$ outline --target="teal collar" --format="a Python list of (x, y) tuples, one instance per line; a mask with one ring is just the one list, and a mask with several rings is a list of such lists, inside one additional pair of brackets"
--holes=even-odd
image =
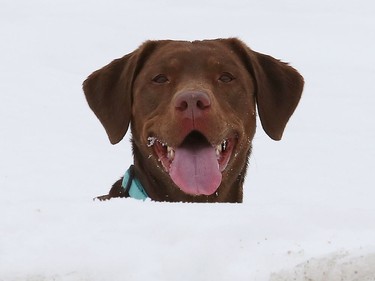
[(129, 197), (132, 198), (145, 201), (149, 197), (144, 189), (142, 185), (139, 181), (135, 176), (134, 170), (134, 166), (132, 164), (129, 169), (126, 172), (123, 178), (122, 185), (123, 189), (124, 187), (125, 194), (129, 194)]

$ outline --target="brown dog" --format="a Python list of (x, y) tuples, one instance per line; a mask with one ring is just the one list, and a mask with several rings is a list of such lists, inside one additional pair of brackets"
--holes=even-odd
[(300, 99), (304, 83), (302, 76), (292, 67), (269, 56), (253, 51), (238, 39), (219, 39), (190, 42), (184, 41), (148, 41), (133, 52), (92, 73), (82, 85), (89, 105), (103, 125), (112, 144), (118, 143), (126, 134), (129, 124), (131, 125), (134, 165), (126, 176), (126, 180), (116, 182), (108, 195), (99, 198), (108, 199), (112, 197), (128, 197), (132, 185), (140, 188), (141, 193), (157, 201), (212, 202), (242, 202), (243, 184), (252, 147), (252, 141), (256, 127), (256, 104), (263, 129), (273, 140), (280, 140), (287, 122), (294, 111)]

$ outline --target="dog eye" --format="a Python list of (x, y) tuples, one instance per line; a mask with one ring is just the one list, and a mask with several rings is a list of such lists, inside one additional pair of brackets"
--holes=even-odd
[(166, 75), (162, 74), (160, 74), (156, 76), (151, 80), (154, 82), (159, 84), (163, 84), (169, 82), (168, 77), (167, 79)]
[(219, 78), (218, 80), (224, 83), (228, 83), (234, 80), (235, 78), (232, 74), (228, 73), (223, 73)]

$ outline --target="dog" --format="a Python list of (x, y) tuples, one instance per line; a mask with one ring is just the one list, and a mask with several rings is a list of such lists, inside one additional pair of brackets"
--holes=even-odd
[(83, 90), (89, 106), (103, 125), (111, 143), (115, 144), (121, 141), (130, 126), (134, 163), (122, 178), (113, 185), (108, 194), (97, 198), (104, 200), (116, 197), (133, 197), (139, 199), (149, 198), (155, 201), (182, 202), (243, 202), (243, 185), (252, 148), (252, 142), (256, 129), (256, 118), (258, 114), (265, 133), (273, 140), (281, 140), (286, 125), (298, 104), (302, 94), (304, 83), (303, 77), (291, 66), (268, 55), (254, 51), (237, 38), (197, 41), (177, 41), (171, 40), (147, 41), (134, 51), (112, 62), (91, 74), (83, 83)]

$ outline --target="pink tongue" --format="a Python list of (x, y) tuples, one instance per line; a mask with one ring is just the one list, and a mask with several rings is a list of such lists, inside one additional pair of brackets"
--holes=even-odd
[(175, 184), (183, 191), (186, 193), (194, 195), (210, 195), (214, 193), (220, 185), (222, 177), (214, 148), (210, 146), (206, 146), (202, 147), (181, 147), (176, 149), (174, 158), (170, 168), (170, 175)]

